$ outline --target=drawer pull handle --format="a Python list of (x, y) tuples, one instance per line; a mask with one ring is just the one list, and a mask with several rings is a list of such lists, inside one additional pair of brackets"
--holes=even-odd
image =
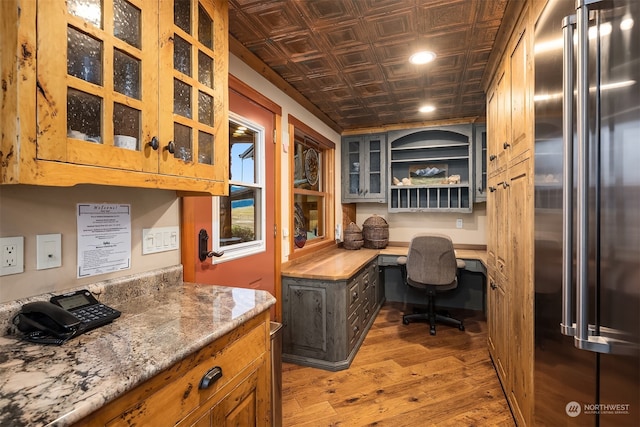
[(209, 387), (223, 376), (221, 368), (216, 366), (212, 368), (208, 371), (205, 374), (202, 378), (199, 385), (199, 389), (205, 389), (209, 388)]

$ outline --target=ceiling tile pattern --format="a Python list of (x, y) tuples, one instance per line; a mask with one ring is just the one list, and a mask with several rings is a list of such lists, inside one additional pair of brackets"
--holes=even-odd
[[(229, 0), (229, 33), (314, 104), (343, 130), (483, 116), (485, 108), (485, 97), (481, 87), (481, 82), (509, 0)], [(408, 63), (408, 57), (418, 49), (433, 50), (438, 56), (433, 63), (418, 66)], [(429, 103), (437, 107), (435, 113), (418, 113), (419, 106)]]

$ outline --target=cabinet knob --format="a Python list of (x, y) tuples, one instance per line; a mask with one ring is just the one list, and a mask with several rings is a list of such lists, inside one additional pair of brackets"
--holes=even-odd
[(510, 148), (510, 144), (506, 142), (504, 142), (503, 144), (503, 148), (506, 150), (509, 146)]
[(505, 180), (503, 183), (502, 181), (503, 188), (507, 189), (505, 188), (509, 187), (509, 185)]
[(353, 292), (352, 299), (354, 301), (358, 298), (358, 294), (357, 292)]
[(157, 151), (159, 147), (159, 142), (157, 138), (157, 137), (154, 136), (148, 144), (154, 151)]
[(216, 366), (212, 368), (208, 371), (205, 374), (202, 378), (199, 385), (199, 389), (206, 389), (208, 388), (223, 376), (221, 367)]
[(175, 152), (175, 145), (174, 141), (169, 141), (169, 142), (165, 148), (165, 150), (169, 151), (169, 153), (174, 154)]
[(496, 187), (494, 187), (490, 186), (489, 189), (490, 192), (494, 192), (496, 191)]
[(490, 161), (492, 161), (496, 159), (498, 157), (494, 154), (491, 154), (489, 158)]
[(491, 281), (490, 284), (491, 289), (496, 289), (497, 287), (493, 281)]

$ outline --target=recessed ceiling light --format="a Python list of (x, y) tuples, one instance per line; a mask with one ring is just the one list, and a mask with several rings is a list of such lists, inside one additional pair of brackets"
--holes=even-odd
[(436, 58), (436, 54), (434, 52), (428, 51), (419, 51), (410, 56), (409, 61), (414, 64), (425, 64), (432, 61)]
[(431, 105), (425, 105), (419, 108), (419, 112), (423, 113), (427, 113), (435, 111), (435, 107)]

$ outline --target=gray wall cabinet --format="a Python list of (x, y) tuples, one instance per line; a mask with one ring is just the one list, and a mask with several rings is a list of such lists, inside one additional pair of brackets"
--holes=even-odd
[(282, 276), (283, 308), (283, 360), (287, 362), (334, 371), (348, 368), (356, 354), (384, 300), (384, 290), (380, 287), (377, 260), (373, 260), (347, 280), (321, 280)]
[(342, 203), (373, 202), (386, 203), (387, 197), (387, 164), (386, 160), (387, 150), (386, 134), (372, 134), (368, 135), (345, 136), (342, 140)]

